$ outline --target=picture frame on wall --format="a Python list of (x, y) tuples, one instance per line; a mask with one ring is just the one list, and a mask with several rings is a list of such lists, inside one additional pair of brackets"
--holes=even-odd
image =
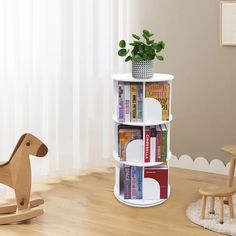
[(220, 4), (220, 16), (221, 20), (220, 29), (220, 37), (221, 45), (236, 46), (236, 1), (221, 1)]

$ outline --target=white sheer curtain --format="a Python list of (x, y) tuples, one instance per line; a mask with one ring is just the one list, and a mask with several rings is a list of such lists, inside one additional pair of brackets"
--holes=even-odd
[(112, 155), (112, 123), (111, 119), (112, 107), (112, 90), (111, 73), (125, 70), (123, 61), (118, 58), (117, 53), (118, 40), (127, 37), (128, 31), (129, 12), (128, 1), (124, 0), (13, 0), (0, 0), (0, 160), (7, 160), (21, 134), (27, 132), (33, 133), (45, 142), (49, 148), (49, 153), (46, 159), (31, 158), (35, 177), (41, 178), (48, 175), (77, 174), (80, 168), (93, 168), (105, 165)]

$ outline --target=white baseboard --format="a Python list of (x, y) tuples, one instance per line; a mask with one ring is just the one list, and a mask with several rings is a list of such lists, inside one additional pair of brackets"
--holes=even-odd
[(201, 171), (211, 173), (221, 174), (224, 175), (228, 175), (229, 170), (230, 162), (225, 165), (221, 160), (217, 159), (211, 160), (213, 161), (208, 162), (208, 160), (203, 157), (197, 157), (197, 158), (193, 160), (190, 156), (186, 155), (183, 155), (178, 158), (176, 156), (172, 155), (170, 162), (170, 166), (173, 167), (187, 169)]

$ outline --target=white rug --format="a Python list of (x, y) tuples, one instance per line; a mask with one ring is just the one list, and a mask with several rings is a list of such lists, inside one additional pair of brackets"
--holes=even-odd
[[(232, 219), (229, 216), (229, 209), (228, 205), (224, 205), (224, 224), (220, 224), (219, 221), (219, 202), (217, 198), (216, 197), (215, 204), (215, 214), (213, 215), (209, 214), (210, 198), (207, 198), (206, 212), (204, 221), (199, 218), (200, 214), (201, 204), (201, 199), (194, 203), (191, 203), (188, 207), (186, 211), (186, 214), (189, 219), (194, 223), (203, 226), (203, 227), (216, 232), (228, 235), (231, 235), (236, 236), (236, 218)], [(234, 194), (233, 199), (235, 214), (236, 216), (236, 194), (235, 196)]]

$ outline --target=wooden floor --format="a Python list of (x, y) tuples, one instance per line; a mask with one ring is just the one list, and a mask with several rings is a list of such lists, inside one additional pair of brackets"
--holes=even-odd
[(168, 236), (172, 235), (191, 236), (219, 235), (215, 233), (193, 224), (185, 217), (185, 209), (189, 203), (198, 199), (198, 188), (208, 183), (223, 183), (227, 180), (225, 176), (210, 174), (199, 172), (172, 168), (170, 173), (171, 181), (171, 194), (170, 199), (163, 204), (158, 206), (144, 209), (129, 207), (118, 202), (113, 195), (114, 173), (114, 169), (113, 168), (100, 172), (96, 172), (78, 177), (55, 179), (50, 181), (46, 184), (34, 185), (33, 190), (35, 196), (43, 196), (47, 203), (44, 205), (45, 215), (23, 224), (15, 225), (0, 226), (0, 236), (43, 235), (48, 236), (52, 235), (59, 236), (116, 236), (120, 235), (131, 236), (152, 235)]

